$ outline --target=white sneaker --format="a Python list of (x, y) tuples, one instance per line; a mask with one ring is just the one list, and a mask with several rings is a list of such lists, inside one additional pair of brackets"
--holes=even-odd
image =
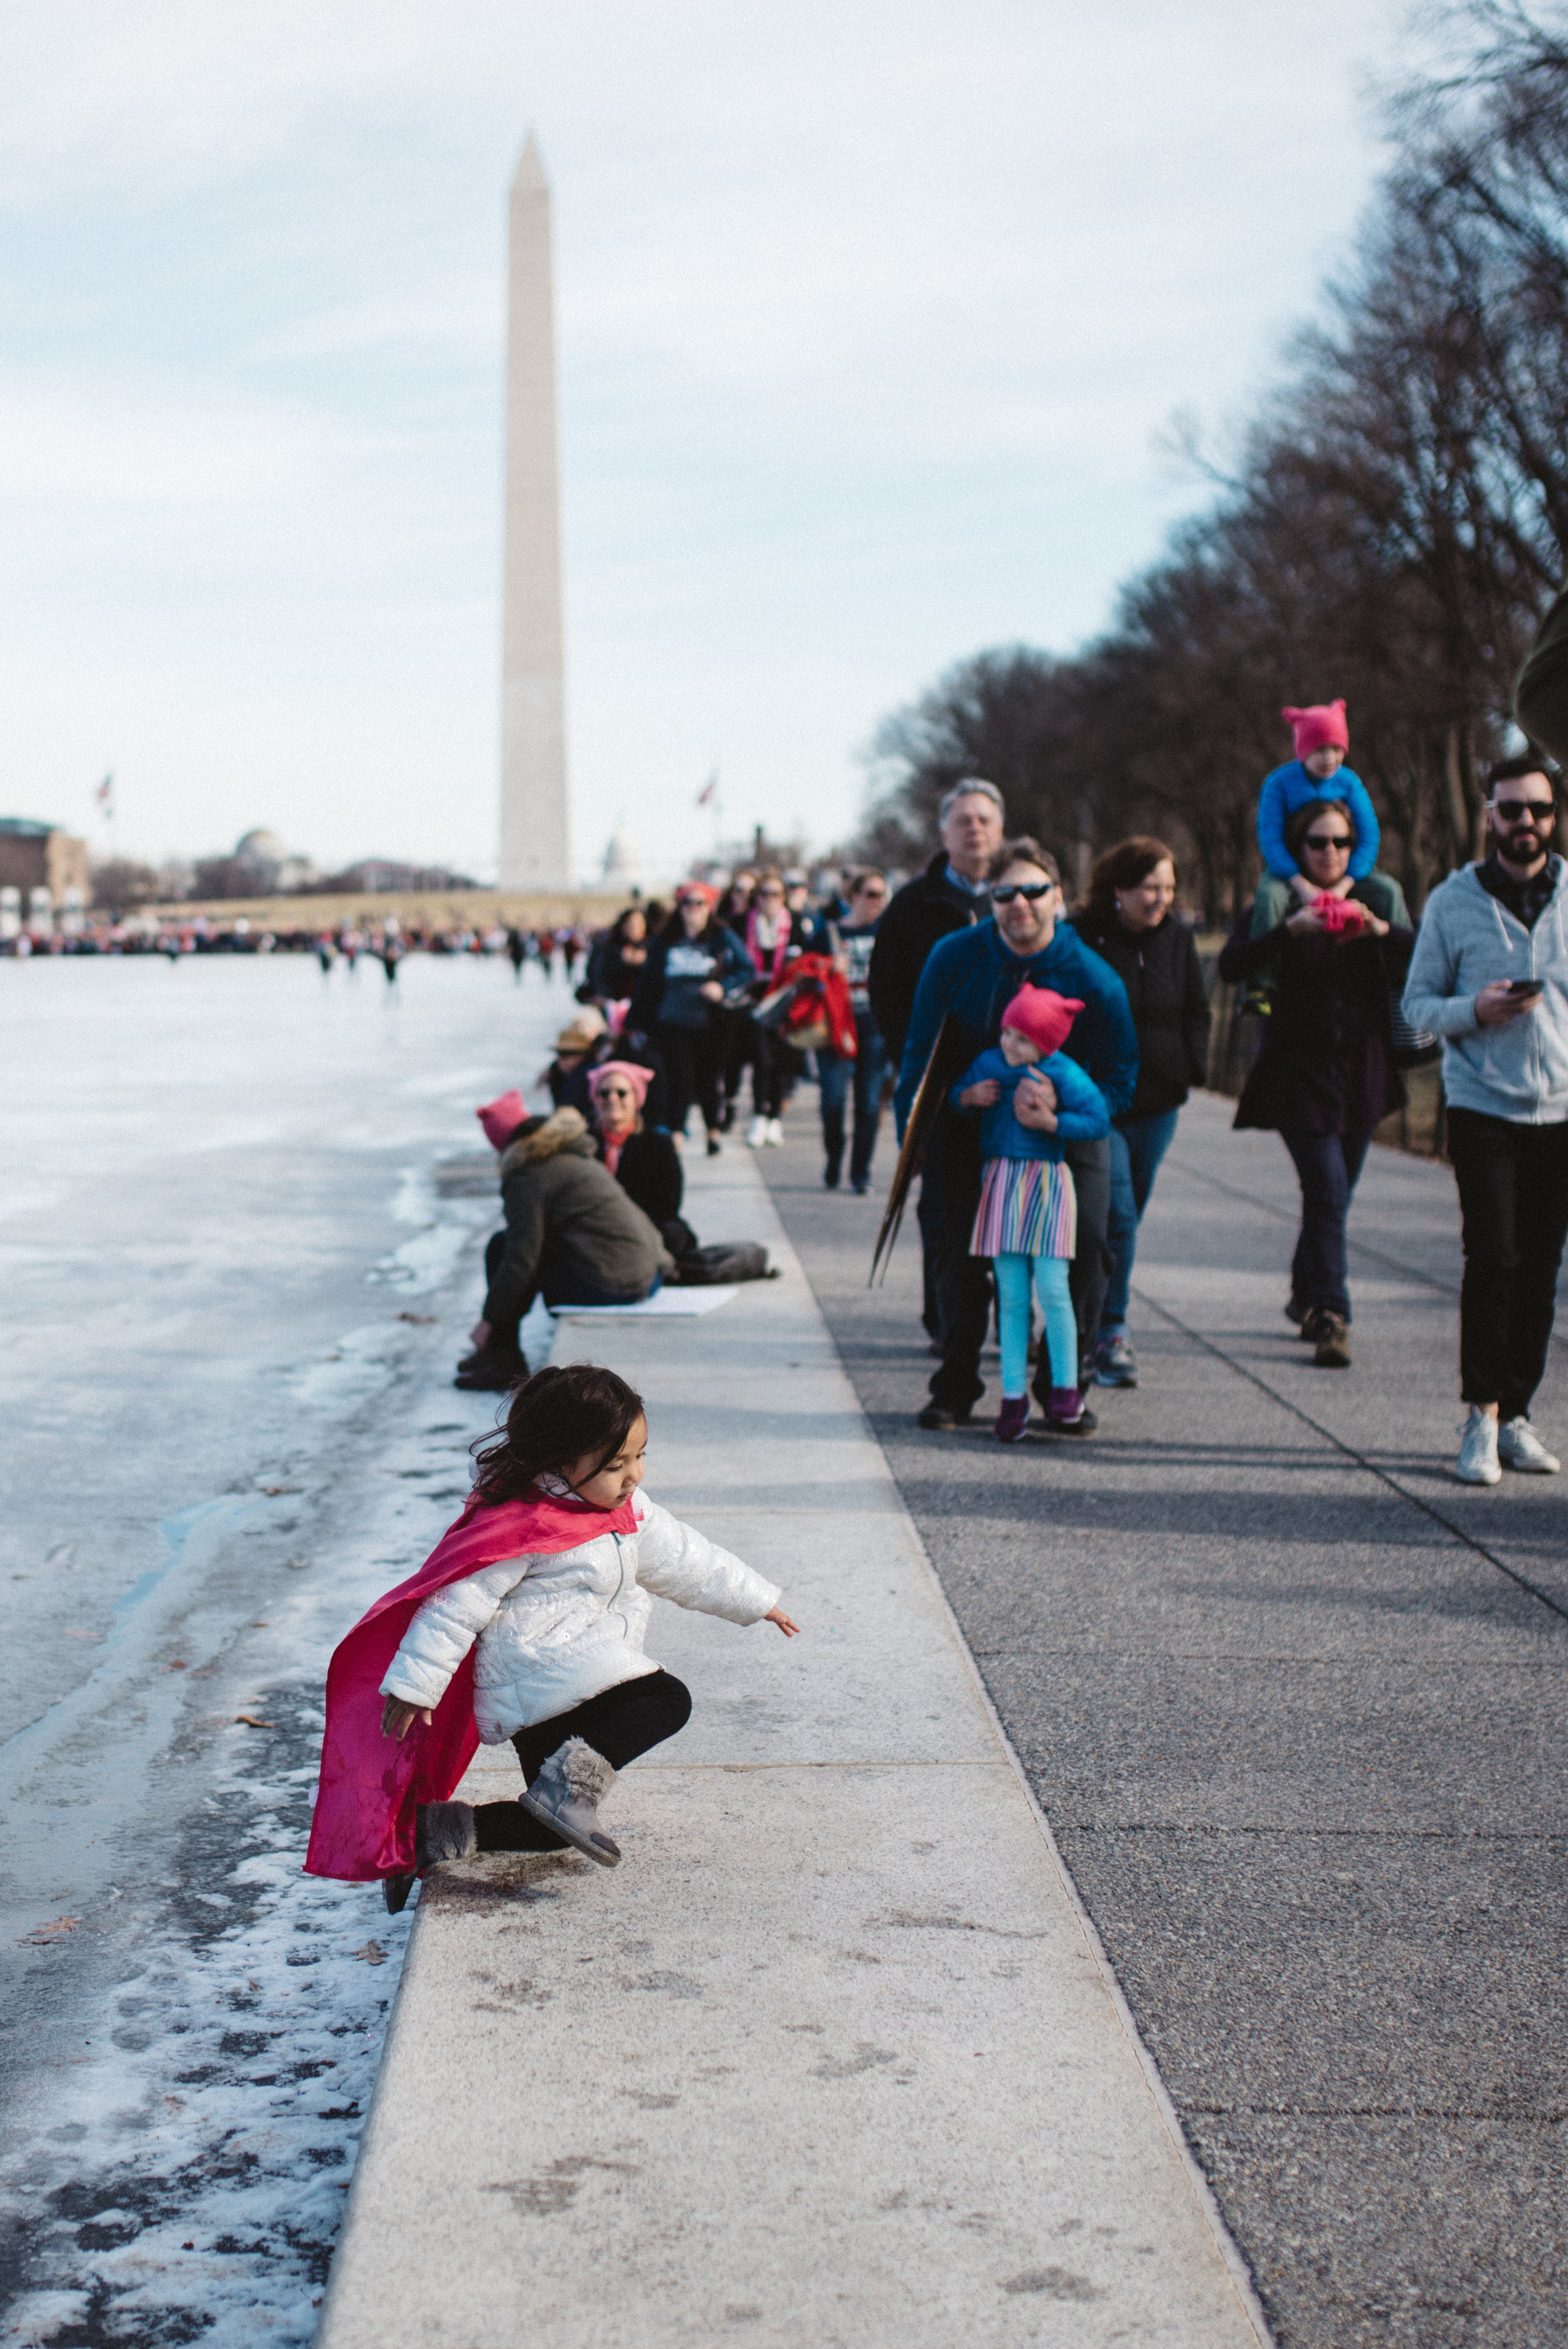
[(1494, 1485), (1501, 1481), (1501, 1472), (1499, 1463), (1499, 1433), (1497, 1418), (1471, 1404), (1468, 1420), (1462, 1424), (1460, 1447), (1455, 1472), (1458, 1481), (1472, 1485)]
[(746, 1136), (747, 1146), (754, 1150), (761, 1148), (769, 1139), (769, 1122), (765, 1117), (756, 1116), (752, 1121)]
[(1520, 1414), (1498, 1430), (1497, 1451), (1502, 1464), (1518, 1472), (1545, 1475), (1560, 1473), (1561, 1462), (1547, 1451), (1536, 1434), (1527, 1416)]
[(766, 1126), (765, 1140), (767, 1146), (781, 1146), (783, 1138), (781, 1120), (775, 1118), (768, 1121)]

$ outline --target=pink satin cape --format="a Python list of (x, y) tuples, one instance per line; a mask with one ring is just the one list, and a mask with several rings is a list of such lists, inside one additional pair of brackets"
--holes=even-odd
[(633, 1500), (607, 1512), (536, 1494), (525, 1499), (482, 1506), (471, 1501), (415, 1575), (380, 1597), (337, 1646), (328, 1667), (319, 1789), (304, 1866), (305, 1872), (357, 1882), (413, 1871), (417, 1805), (450, 1798), (480, 1743), (473, 1715), (474, 1652), (471, 1648), (426, 1725), (418, 1720), (400, 1741), (382, 1734), (380, 1686), (416, 1611), (434, 1592), (493, 1563), (527, 1553), (559, 1553), (610, 1533), (633, 1535), (638, 1523)]

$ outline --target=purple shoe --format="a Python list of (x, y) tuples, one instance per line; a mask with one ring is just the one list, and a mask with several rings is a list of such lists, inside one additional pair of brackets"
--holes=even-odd
[(1054, 1433), (1073, 1434), (1087, 1433), (1094, 1423), (1091, 1416), (1086, 1412), (1081, 1392), (1078, 1387), (1050, 1388), (1045, 1413), (1045, 1422), (1047, 1431)]
[(1024, 1440), (1026, 1433), (1029, 1415), (1029, 1398), (1026, 1394), (1021, 1397), (1003, 1398), (995, 1427), (996, 1439), (1001, 1443), (1015, 1444)]

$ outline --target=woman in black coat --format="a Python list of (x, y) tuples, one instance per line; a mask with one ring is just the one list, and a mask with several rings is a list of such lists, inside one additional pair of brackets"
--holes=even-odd
[(1104, 854), (1094, 865), (1088, 905), (1070, 918), (1080, 939), (1110, 964), (1125, 985), (1138, 1037), (1140, 1059), (1136, 1091), (1130, 1109), (1114, 1122), (1110, 1135), (1111, 1195), (1106, 1238), (1113, 1259), (1095, 1349), (1096, 1381), (1103, 1386), (1136, 1386), (1137, 1361), (1127, 1333), (1128, 1299), (1139, 1225), (1190, 1088), (1205, 1082), (1210, 1021), (1207, 996), (1192, 930), (1171, 913), (1176, 885), (1174, 858), (1166, 844), (1153, 836), (1133, 836)]
[(641, 979), (648, 956), (646, 915), (641, 906), (631, 906), (623, 911), (612, 926), (596, 939), (590, 953), (582, 999), (600, 1005), (631, 999)]
[(665, 1063), (669, 1083), (669, 1129), (677, 1138), (684, 1134), (689, 1107), (696, 1099), (704, 1118), (709, 1155), (719, 1152), (720, 1112), (718, 1091), (723, 1040), (721, 1011), (727, 994), (755, 976), (740, 944), (713, 916), (716, 893), (702, 883), (687, 882), (677, 890), (676, 906), (652, 945), (627, 1017), (627, 1026), (649, 1035)]
[(684, 1177), (679, 1154), (667, 1131), (648, 1127), (642, 1117), (650, 1073), (637, 1063), (614, 1059), (595, 1069), (591, 1078), (593, 1114), (599, 1139), (598, 1155), (629, 1196), (656, 1227), (672, 1255), (678, 1258), (695, 1245), (695, 1237), (680, 1216), (684, 1193)]
[(1348, 808), (1341, 802), (1317, 800), (1295, 812), (1286, 827), (1286, 841), (1305, 881), (1319, 894), (1302, 905), (1267, 879), (1221, 954), (1220, 975), (1229, 984), (1245, 983), (1278, 957), (1277, 983), (1262, 1047), (1237, 1106), (1236, 1127), (1278, 1131), (1295, 1165), (1302, 1192), (1302, 1225), (1293, 1261), (1287, 1314), (1316, 1345), (1315, 1362), (1324, 1367), (1349, 1367), (1346, 1225), (1350, 1203), (1375, 1127), (1407, 1099), (1393, 1057), (1391, 993), (1401, 987), (1415, 939), (1402, 892), (1389, 875), (1375, 872), (1347, 888), (1348, 860), (1357, 837)]

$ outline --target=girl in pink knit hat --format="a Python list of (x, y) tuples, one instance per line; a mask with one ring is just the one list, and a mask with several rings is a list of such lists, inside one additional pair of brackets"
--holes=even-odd
[[(1109, 1129), (1109, 1111), (1098, 1086), (1060, 1049), (1084, 1003), (1026, 984), (1008, 1003), (1002, 1015), (1000, 1045), (979, 1055), (952, 1091), (951, 1104), (958, 1112), (981, 1112), (982, 1189), (969, 1253), (992, 1259), (998, 1300), (1003, 1401), (995, 1434), (1005, 1444), (1024, 1440), (1028, 1423), (1027, 1361), (1032, 1289), (1040, 1301), (1051, 1368), (1046, 1426), (1054, 1433), (1078, 1433), (1085, 1414), (1078, 1380), (1078, 1335), (1068, 1270), (1077, 1242), (1077, 1200), (1071, 1170), (1063, 1161), (1066, 1142), (1103, 1138)], [(1025, 1081), (1046, 1081), (1055, 1096), (1042, 1128), (1019, 1123), (1015, 1098)]]

